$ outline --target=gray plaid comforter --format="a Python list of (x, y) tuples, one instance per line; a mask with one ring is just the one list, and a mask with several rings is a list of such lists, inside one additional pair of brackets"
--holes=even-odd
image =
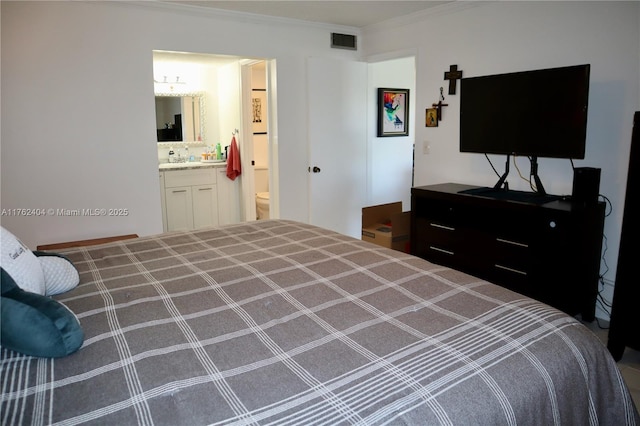
[(2, 425), (32, 424), (173, 425), (232, 424), (322, 425), (350, 424), (469, 425), (527, 424), (616, 425), (640, 423), (637, 411), (614, 362), (598, 339), (580, 323), (557, 310), (497, 286), (411, 256), (297, 222), (270, 220), (182, 233), (173, 233), (66, 251), (80, 272), (80, 286), (58, 298), (77, 314), (85, 332), (85, 345), (76, 353), (63, 359), (37, 359), (1, 350)]

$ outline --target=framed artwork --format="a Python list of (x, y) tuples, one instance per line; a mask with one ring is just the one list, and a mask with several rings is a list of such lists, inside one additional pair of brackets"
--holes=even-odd
[(425, 126), (428, 127), (438, 127), (438, 112), (437, 108), (427, 108), (426, 111)]
[(252, 89), (252, 129), (254, 134), (267, 134), (267, 115), (266, 90), (262, 89)]
[(378, 126), (377, 137), (408, 136), (409, 128), (409, 89), (400, 89), (378, 88)]

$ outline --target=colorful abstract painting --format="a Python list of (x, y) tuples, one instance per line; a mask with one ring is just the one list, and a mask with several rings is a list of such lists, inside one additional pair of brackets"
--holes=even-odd
[(408, 136), (409, 112), (409, 89), (398, 89), (378, 88), (378, 137), (399, 136)]

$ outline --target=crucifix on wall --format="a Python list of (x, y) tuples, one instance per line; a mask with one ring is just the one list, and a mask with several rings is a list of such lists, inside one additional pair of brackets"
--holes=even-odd
[(445, 98), (444, 99), (443, 91), (443, 87), (440, 87), (440, 97), (438, 103), (431, 104), (434, 108), (435, 107), (437, 115), (437, 120), (440, 121), (442, 120), (442, 108), (449, 105), (443, 102)]
[(444, 72), (444, 79), (449, 81), (449, 86), (448, 95), (454, 95), (456, 91), (457, 80), (462, 78), (462, 70), (458, 70), (456, 65), (450, 65), (450, 70)]

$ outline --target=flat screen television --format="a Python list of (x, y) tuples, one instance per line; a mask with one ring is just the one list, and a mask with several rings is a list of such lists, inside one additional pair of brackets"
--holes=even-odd
[(466, 78), (461, 79), (460, 118), (460, 152), (466, 152), (561, 158), (584, 159), (586, 132), (590, 68), (589, 64), (575, 66)]
[(525, 156), (533, 158), (532, 168), (537, 157), (584, 159), (585, 154), (590, 68), (589, 64), (467, 78), (461, 79), (460, 98), (460, 152)]

